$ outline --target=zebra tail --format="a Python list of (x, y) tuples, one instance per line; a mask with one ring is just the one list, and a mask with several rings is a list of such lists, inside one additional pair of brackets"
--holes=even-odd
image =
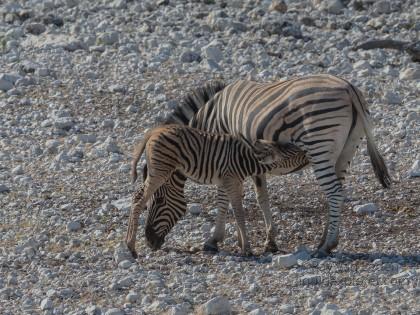
[(389, 188), (391, 184), (391, 178), (388, 171), (387, 167), (383, 158), (379, 152), (373, 140), (370, 130), (366, 133), (367, 141), (367, 145), (368, 153), (370, 157), (374, 172), (377, 178), (381, 184), (384, 188)]
[(138, 175), (137, 172), (137, 165), (145, 149), (147, 142), (152, 134), (150, 131), (145, 134), (143, 141), (142, 141), (135, 146), (133, 151), (132, 158), (133, 158), (131, 164), (131, 179), (133, 185), (136, 181)]
[(353, 100), (358, 100), (359, 106), (355, 105), (357, 111), (362, 121), (365, 133), (367, 140), (367, 148), (373, 168), (375, 174), (377, 178), (381, 184), (384, 188), (389, 188), (391, 185), (391, 178), (388, 171), (386, 164), (377, 147), (374, 140), (371, 130), (372, 125), (367, 107), (366, 101), (361, 92), (357, 90), (354, 86), (351, 86), (351, 90), (353, 95)]

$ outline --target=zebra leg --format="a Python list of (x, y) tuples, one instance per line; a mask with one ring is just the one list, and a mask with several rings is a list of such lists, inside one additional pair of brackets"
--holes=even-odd
[(242, 203), (242, 199), (243, 187), (242, 182), (234, 180), (230, 181), (224, 185), (225, 190), (229, 197), (233, 208), (236, 222), (237, 226), (238, 240), (238, 244), (241, 249), (242, 255), (247, 256), (252, 256), (253, 254), (251, 250), (249, 242), (246, 231), (245, 215)]
[[(324, 256), (337, 246), (338, 242), (338, 229), (340, 212), (344, 202), (345, 196), (344, 190), (342, 186), (343, 185), (347, 170), (364, 134), (363, 127), (361, 120), (356, 117), (356, 121), (355, 125), (347, 139), (341, 152), (335, 164), (335, 168), (329, 168), (325, 171), (330, 172), (335, 169), (336, 177), (341, 185), (338, 185), (336, 180), (335, 185), (331, 184), (331, 189), (324, 189), (328, 197), (330, 213), (328, 223), (325, 228), (319, 248), (316, 254), (319, 256)], [(337, 227), (335, 233), (331, 233), (332, 227), (330, 227), (336, 225)], [(321, 174), (323, 172), (322, 168), (317, 172)], [(335, 215), (338, 215), (337, 220), (333, 219)], [(333, 176), (324, 178), (333, 179)], [(334, 211), (339, 207), (339, 212)], [(316, 170), (314, 170), (318, 179), (318, 176)]]
[(277, 231), (273, 224), (272, 214), (270, 210), (269, 199), (267, 189), (267, 184), (265, 175), (259, 175), (261, 176), (256, 176), (252, 178), (254, 182), (257, 198), (259, 205), (263, 212), (264, 219), (266, 228), (266, 238), (264, 250), (266, 252), (277, 252), (278, 250), (275, 239), (277, 235)]
[(211, 238), (206, 241), (203, 247), (204, 251), (214, 252), (218, 252), (218, 243), (223, 241), (225, 236), (225, 230), (226, 216), (229, 204), (228, 198), (224, 190), (218, 187), (218, 211), (216, 221), (215, 230)]
[(127, 246), (131, 253), (134, 258), (137, 258), (137, 254), (135, 250), (135, 243), (138, 226), (138, 219), (141, 211), (145, 205), (144, 198), (144, 186), (142, 183), (132, 195), (132, 204), (128, 223), (128, 227), (126, 235), (126, 242)]
[(321, 242), (313, 257), (321, 258), (330, 254), (331, 250), (335, 248), (338, 244), (339, 228), (342, 207), (344, 200), (344, 194), (341, 181), (337, 175), (335, 169), (335, 165), (323, 163), (317, 164), (313, 163), (315, 175), (319, 183), (321, 188), (327, 196), (329, 208), (329, 212), (327, 226), (326, 224)]
[(128, 229), (126, 235), (126, 242), (127, 246), (131, 253), (134, 258), (137, 258), (137, 254), (135, 248), (135, 244), (138, 227), (138, 221), (141, 211), (145, 208), (148, 201), (152, 196), (155, 191), (166, 181), (163, 179), (154, 178), (152, 185), (151, 181), (152, 183), (150, 175), (146, 180), (144, 184), (139, 185), (139, 188), (133, 193), (132, 200), (132, 204), (129, 219), (128, 225)]

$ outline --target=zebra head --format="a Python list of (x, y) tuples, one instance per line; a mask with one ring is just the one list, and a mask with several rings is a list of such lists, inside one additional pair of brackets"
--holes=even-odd
[[(154, 250), (160, 249), (165, 240), (166, 236), (177, 222), (185, 213), (187, 208), (183, 189), (186, 178), (182, 174), (175, 173), (167, 182), (157, 189), (152, 198), (147, 205), (148, 212), (146, 220), (145, 232), (146, 242), (149, 247)], [(145, 165), (143, 171), (143, 180), (147, 179), (147, 165)]]
[(252, 144), (243, 134), (239, 133), (239, 137), (241, 141), (245, 144), (248, 149), (251, 150), (254, 156), (258, 161), (259, 163), (266, 164), (272, 164), (276, 158), (281, 158), (278, 153), (277, 146), (275, 142), (261, 139), (257, 139)]

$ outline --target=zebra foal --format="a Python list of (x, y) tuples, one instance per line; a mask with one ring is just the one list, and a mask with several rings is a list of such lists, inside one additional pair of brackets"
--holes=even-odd
[[(252, 144), (244, 138), (225, 134), (219, 135), (180, 125), (166, 125), (147, 132), (143, 141), (134, 150), (131, 173), (134, 183), (137, 177), (136, 165), (145, 150), (148, 172), (147, 177), (134, 194), (126, 238), (127, 245), (133, 256), (136, 257), (135, 242), (139, 215), (155, 192), (177, 171), (181, 173), (186, 177), (202, 184), (216, 184), (229, 200), (233, 207), (238, 231), (238, 244), (243, 255), (252, 255), (246, 232), (244, 211), (242, 205), (242, 189), (244, 179), (249, 176), (262, 174), (291, 160), (306, 160), (304, 153), (292, 144), (279, 145), (274, 142), (263, 140), (257, 140)], [(156, 225), (156, 229), (146, 229), (146, 238), (149, 246), (158, 250), (164, 241), (164, 237), (169, 231), (172, 226), (167, 227), (166, 222), (160, 226)], [(155, 218), (148, 215), (147, 220), (154, 222)], [(176, 220), (172, 217), (174, 225)]]

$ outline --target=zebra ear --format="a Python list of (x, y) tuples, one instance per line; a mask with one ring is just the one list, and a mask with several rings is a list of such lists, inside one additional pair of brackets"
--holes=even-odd
[(259, 162), (263, 164), (270, 164), (274, 162), (275, 158), (275, 142), (259, 139), (254, 142), (253, 147), (254, 147), (254, 151)]

